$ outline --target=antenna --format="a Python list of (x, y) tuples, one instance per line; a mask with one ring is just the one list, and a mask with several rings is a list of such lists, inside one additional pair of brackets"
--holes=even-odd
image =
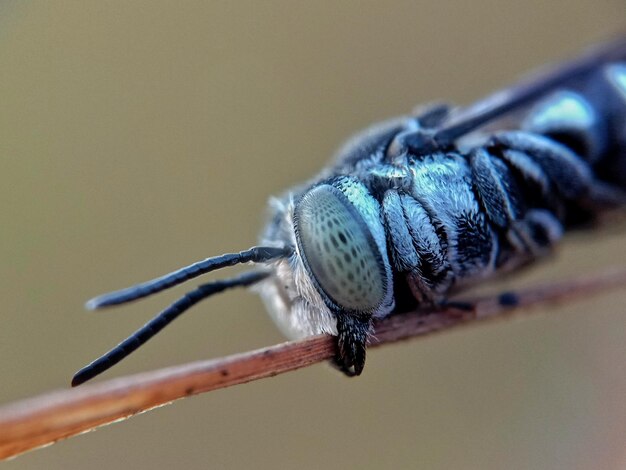
[[(130, 336), (108, 352), (77, 372), (71, 382), (72, 386), (80, 385), (112, 367), (144, 344), (184, 312), (202, 300), (212, 295), (234, 287), (243, 287), (252, 285), (271, 275), (269, 271), (249, 271), (229, 279), (219, 280), (201, 285), (186, 294), (152, 319)], [(214, 270), (248, 262), (261, 263), (288, 257), (293, 253), (293, 247), (283, 247), (256, 246), (244, 251), (211, 257), (152, 280), (134, 286), (95, 297), (86, 303), (86, 307), (91, 310), (130, 302), (159, 292)]]
[(160, 277), (131, 287), (98, 296), (88, 301), (85, 306), (90, 310), (126, 303), (152, 295), (209, 272), (226, 267), (249, 262), (261, 263), (289, 256), (294, 250), (289, 247), (271, 247), (257, 246), (238, 253), (231, 253), (208, 258)]
[(77, 372), (74, 376), (71, 383), (73, 387), (82, 384), (107, 370), (122, 360), (144, 344), (179, 316), (194, 305), (212, 295), (234, 287), (243, 287), (252, 285), (268, 277), (270, 273), (266, 271), (250, 271), (229, 279), (219, 280), (202, 285), (187, 293), (152, 319), (126, 339), (111, 350)]

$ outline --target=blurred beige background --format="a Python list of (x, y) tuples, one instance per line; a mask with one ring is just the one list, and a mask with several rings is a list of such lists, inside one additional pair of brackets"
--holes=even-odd
[[(374, 121), (406, 112), (420, 102), (443, 98), (466, 104), (543, 63), (563, 57), (626, 27), (624, 0), (533, 1), (519, 2), (429, 0), (418, 2), (69, 2), (1, 2), (0, 7), (0, 283), (3, 304), (0, 320), (0, 404), (68, 385), (73, 372), (111, 347), (184, 291), (185, 287), (127, 307), (96, 314), (83, 312), (84, 299), (149, 278), (204, 257), (251, 246), (263, 222), (266, 198), (314, 174), (348, 134)], [(364, 376), (350, 381), (324, 365), (190, 399), (23, 456), (5, 466), (12, 469), (187, 468), (306, 468), (551, 469), (626, 468), (626, 292), (614, 292), (516, 321), (501, 322), (371, 351)], [(282, 341), (256, 296), (237, 290), (201, 304), (108, 374), (107, 378), (202, 358), (211, 358)], [(626, 264), (624, 227), (570, 238), (557, 258), (509, 282), (514, 287)]]

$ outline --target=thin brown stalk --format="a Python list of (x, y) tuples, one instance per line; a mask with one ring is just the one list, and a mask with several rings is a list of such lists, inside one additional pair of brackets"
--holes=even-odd
[[(280, 374), (332, 358), (335, 350), (334, 339), (328, 336), (318, 336), (298, 341), (288, 342), (257, 350), (211, 360), (200, 361), (65, 390), (57, 391), (4, 406), (0, 410), (0, 459), (6, 459), (35, 448), (111, 423), (188, 396)], [(475, 300), (469, 309), (447, 309), (427, 314), (415, 313), (392, 316), (378, 323), (372, 347), (405, 339), (422, 336), (456, 326), (492, 318), (501, 318), (529, 311), (529, 307), (557, 301), (565, 301), (588, 296), (610, 288), (626, 285), (626, 269), (620, 268), (592, 276), (527, 289), (505, 299), (499, 296), (486, 297)]]

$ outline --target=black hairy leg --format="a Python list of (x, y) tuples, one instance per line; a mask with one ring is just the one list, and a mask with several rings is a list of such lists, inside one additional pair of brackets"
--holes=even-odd
[(345, 374), (350, 377), (361, 375), (365, 364), (367, 343), (372, 329), (372, 323), (370, 318), (365, 319), (343, 313), (337, 314), (337, 328), (338, 332), (337, 341), (337, 351), (334, 361), (335, 366)]

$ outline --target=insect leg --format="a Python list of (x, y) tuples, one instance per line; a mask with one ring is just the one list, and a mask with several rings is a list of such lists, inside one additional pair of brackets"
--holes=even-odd
[[(547, 202), (554, 206), (549, 208), (557, 218), (568, 224), (576, 224), (588, 221), (591, 214), (600, 208), (614, 207), (626, 204), (626, 192), (613, 184), (614, 180), (608, 183), (601, 178), (594, 176), (591, 165), (583, 160), (567, 147), (542, 135), (521, 131), (509, 131), (496, 134), (491, 138), (490, 150), (500, 154), (505, 159), (521, 170), (524, 177), (529, 176), (536, 181), (542, 181), (541, 188)], [(565, 208), (571, 202), (575, 203), (577, 209), (573, 211)], [(554, 191), (558, 197), (554, 197)]]
[(550, 211), (543, 209), (531, 209), (525, 215), (523, 219), (513, 223), (513, 229), (515, 233), (523, 242), (525, 246), (534, 257), (539, 257), (544, 255), (562, 238), (564, 229), (562, 224)]
[[(505, 237), (509, 244), (500, 247), (497, 263), (499, 268), (511, 262), (520, 263), (529, 255), (538, 256), (544, 251), (545, 244), (543, 232), (534, 222), (531, 212), (527, 210), (523, 196), (512, 172), (507, 163), (496, 156), (491, 154), (484, 148), (480, 147), (471, 151), (469, 157), (473, 184), (477, 197), (483, 208), (489, 220)], [(518, 151), (519, 162), (521, 168), (532, 173), (543, 175), (541, 167), (535, 167), (530, 159)], [(507, 249), (510, 243), (511, 249)], [(546, 180), (545, 186), (549, 185)]]
[(382, 205), (385, 225), (387, 230), (392, 259), (396, 271), (405, 274), (408, 286), (416, 300), (423, 304), (435, 304), (441, 300), (443, 292), (449, 288), (452, 281), (451, 267), (444, 248), (429, 215), (419, 202), (410, 196), (394, 190), (388, 190), (385, 194)]
[(519, 218), (522, 211), (522, 204), (520, 191), (512, 173), (506, 164), (498, 158), (492, 155), (484, 148), (477, 148), (470, 153), (469, 160), (474, 188), (483, 207), (490, 221), (501, 229), (509, 227), (510, 222)]
[(76, 373), (71, 382), (72, 386), (80, 385), (112, 367), (144, 344), (175, 319), (194, 305), (212, 295), (234, 287), (243, 287), (252, 285), (266, 278), (270, 274), (265, 271), (250, 271), (229, 279), (219, 280), (201, 285), (194, 290), (189, 292), (164, 310), (138, 330), (114, 348)]
[(537, 134), (520, 131), (508, 131), (495, 134), (492, 138), (489, 147), (497, 149), (512, 149), (524, 153), (541, 168), (554, 188), (567, 200), (575, 200), (586, 196), (591, 187), (593, 178), (589, 165), (582, 160), (570, 149), (548, 138)]
[(385, 225), (389, 240), (391, 259), (395, 271), (405, 276), (407, 284), (413, 297), (419, 302), (423, 302), (430, 291), (425, 282), (423, 282), (419, 267), (421, 263), (408, 227), (398, 192), (394, 190), (390, 190), (385, 193), (382, 205)]

